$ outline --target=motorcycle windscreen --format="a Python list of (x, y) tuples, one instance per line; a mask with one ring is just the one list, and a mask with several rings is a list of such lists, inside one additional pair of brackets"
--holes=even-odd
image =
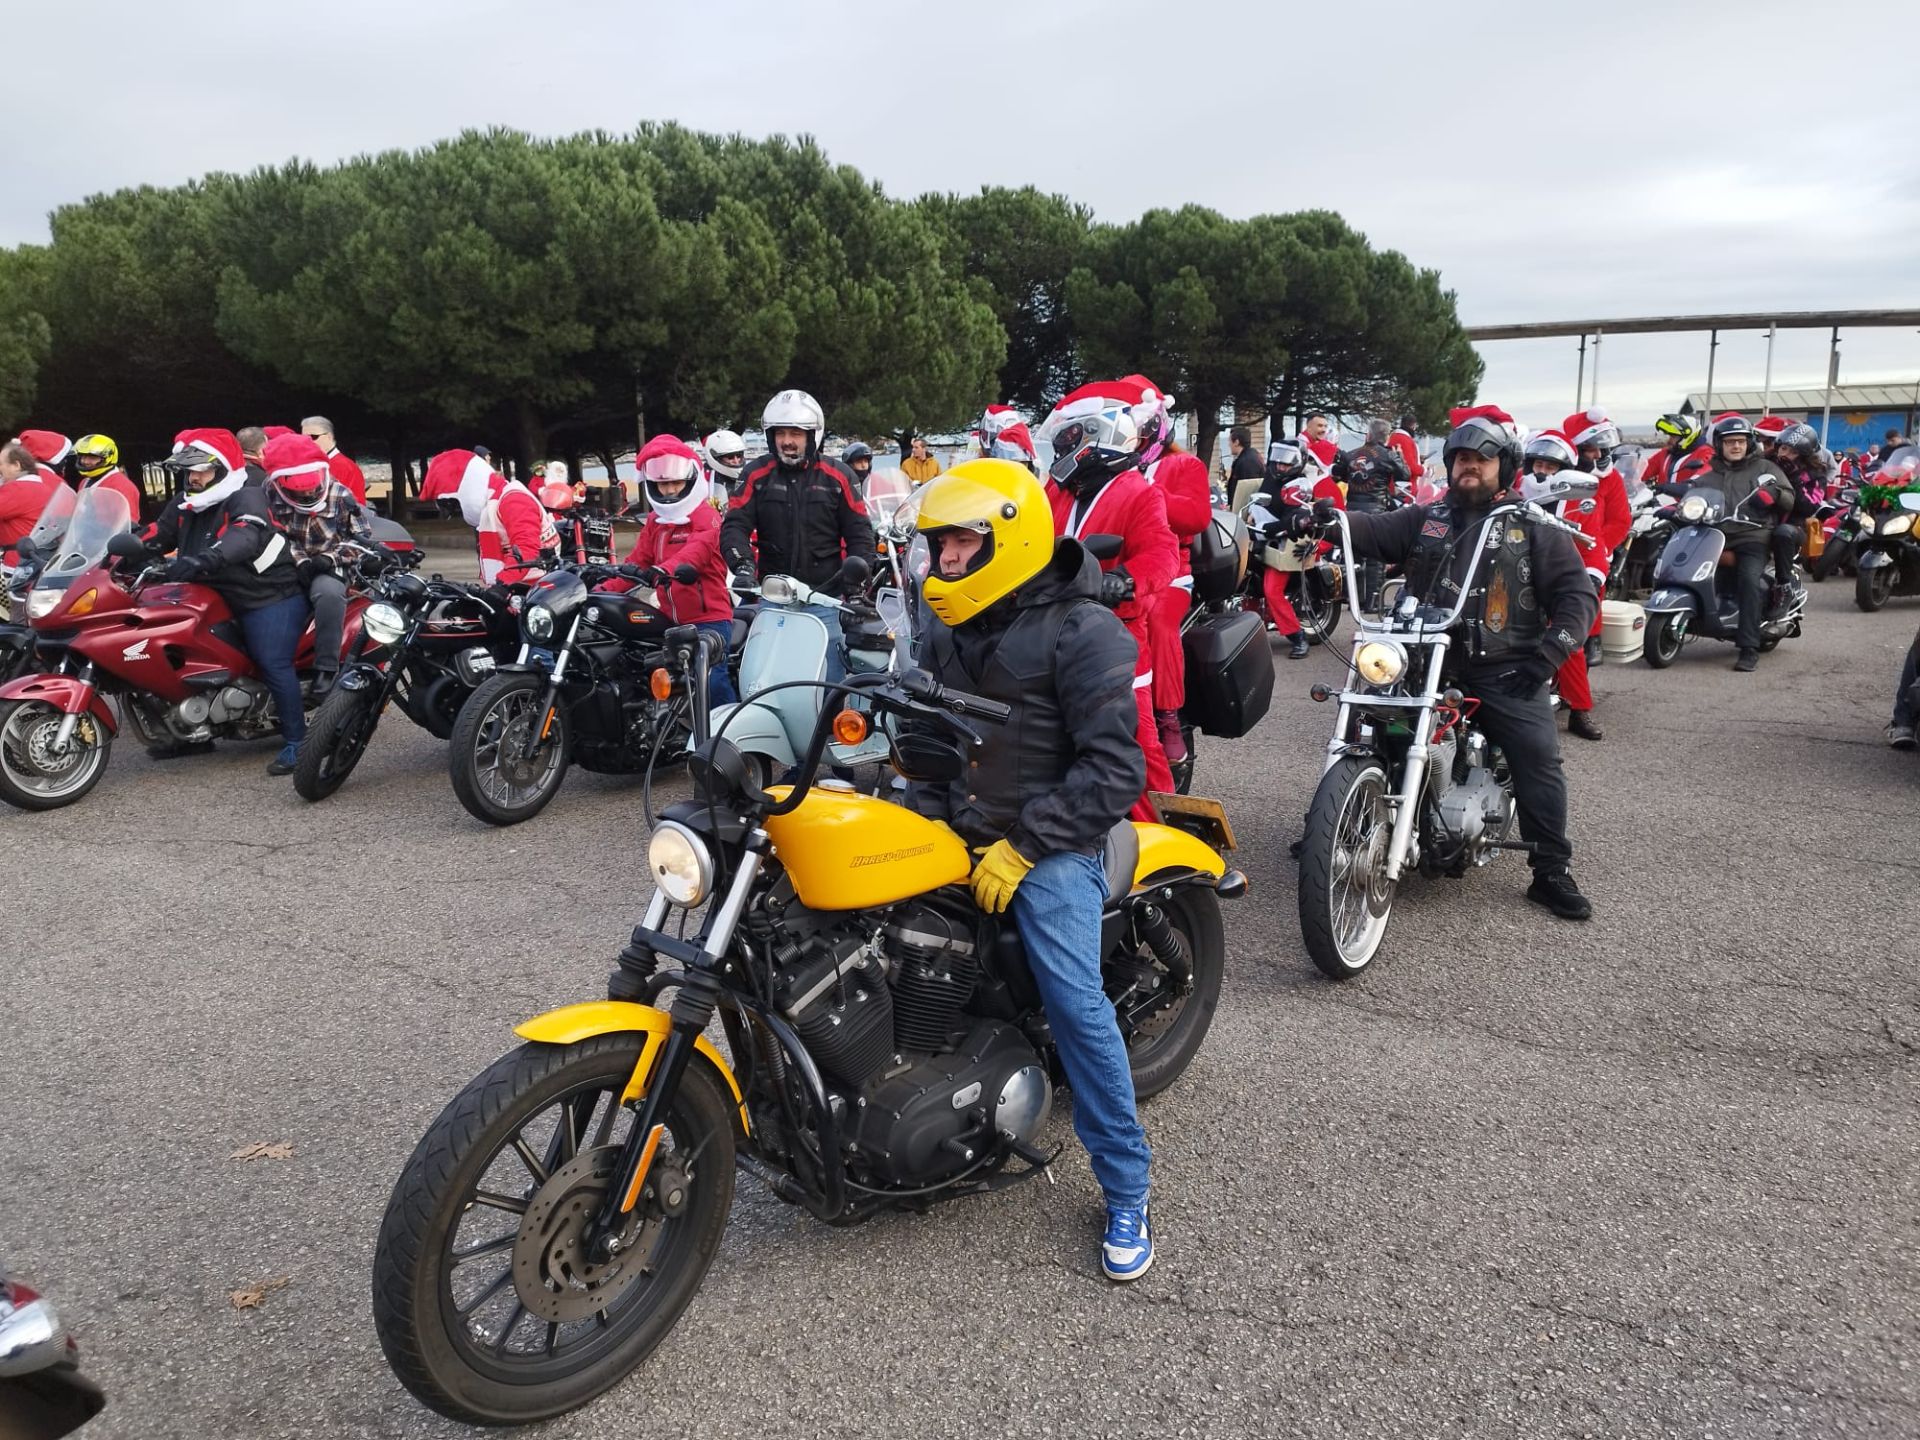
[(76, 577), (100, 564), (106, 557), (109, 542), (117, 535), (132, 530), (132, 512), (127, 500), (118, 489), (95, 486), (80, 495), (56, 554), (40, 577), (37, 588), (64, 588)]
[[(740, 692), (745, 699), (775, 684), (792, 681), (824, 679), (829, 640), (826, 623), (818, 616), (764, 604), (752, 623), (740, 662)], [(796, 690), (782, 692), (780, 698), (812, 714), (823, 702), (819, 695)]]
[(1663, 550), (1654, 578), (1660, 584), (1688, 585), (1709, 582), (1725, 548), (1725, 537), (1720, 530), (1704, 526), (1689, 526), (1676, 531)]

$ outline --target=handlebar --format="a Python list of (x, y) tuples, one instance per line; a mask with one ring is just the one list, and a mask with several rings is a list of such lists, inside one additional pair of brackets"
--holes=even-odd
[(924, 671), (910, 670), (899, 676), (899, 686), (915, 699), (959, 715), (975, 718), (994, 724), (1004, 724), (1011, 719), (1012, 711), (1008, 705), (944, 687)]

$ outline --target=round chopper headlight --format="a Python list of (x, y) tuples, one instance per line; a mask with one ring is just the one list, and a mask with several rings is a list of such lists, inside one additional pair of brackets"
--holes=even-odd
[(555, 628), (554, 616), (550, 609), (542, 605), (531, 605), (524, 611), (523, 620), (528, 636), (535, 641), (546, 641), (553, 636)]
[(1387, 686), (1397, 681), (1405, 671), (1407, 660), (1406, 650), (1394, 641), (1368, 641), (1360, 647), (1354, 658), (1354, 668), (1369, 685)]
[(370, 638), (381, 645), (392, 645), (401, 639), (407, 628), (406, 619), (398, 608), (387, 602), (376, 602), (367, 606), (362, 616), (363, 629)]
[(1708, 504), (1703, 497), (1696, 495), (1689, 495), (1681, 502), (1679, 513), (1681, 518), (1691, 523), (1699, 522), (1707, 515)]
[(661, 822), (649, 840), (648, 865), (655, 883), (670, 902), (690, 909), (706, 899), (712, 884), (713, 868), (711, 855), (702, 839), (684, 827), (672, 822)]

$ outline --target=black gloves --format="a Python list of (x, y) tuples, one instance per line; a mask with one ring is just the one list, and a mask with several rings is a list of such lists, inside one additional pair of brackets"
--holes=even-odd
[(1537, 652), (1497, 678), (1494, 687), (1498, 692), (1513, 698), (1522, 699), (1534, 696), (1559, 667), (1548, 655)]
[(671, 574), (675, 583), (683, 585), (696, 585), (699, 581), (699, 574), (697, 570), (692, 564), (683, 562), (676, 566)]
[(1321, 498), (1314, 501), (1311, 507), (1297, 507), (1291, 510), (1287, 520), (1289, 534), (1299, 537), (1325, 529), (1334, 524), (1338, 507), (1330, 498)]
[(322, 554), (304, 558), (296, 562), (296, 573), (299, 580), (303, 585), (310, 583), (316, 575), (331, 574), (335, 573), (337, 568), (334, 559), (329, 555)]
[(756, 575), (752, 565), (743, 563), (735, 566), (733, 574), (733, 582), (735, 586), (743, 588), (752, 587), (756, 582)]
[(650, 566), (642, 569), (639, 576), (640, 583), (652, 588), (658, 588), (667, 580), (667, 572), (659, 566)]
[(1120, 566), (1102, 574), (1099, 600), (1102, 605), (1115, 607), (1132, 599), (1135, 593), (1134, 579)]
[(209, 557), (196, 555), (177, 555), (166, 567), (165, 578), (168, 582), (179, 583), (195, 581), (207, 573), (211, 568)]

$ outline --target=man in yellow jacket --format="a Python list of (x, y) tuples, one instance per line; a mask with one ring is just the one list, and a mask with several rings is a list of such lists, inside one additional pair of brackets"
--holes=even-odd
[(910, 442), (911, 454), (902, 461), (902, 471), (915, 486), (927, 483), (942, 472), (939, 460), (930, 454), (924, 437), (914, 436)]

